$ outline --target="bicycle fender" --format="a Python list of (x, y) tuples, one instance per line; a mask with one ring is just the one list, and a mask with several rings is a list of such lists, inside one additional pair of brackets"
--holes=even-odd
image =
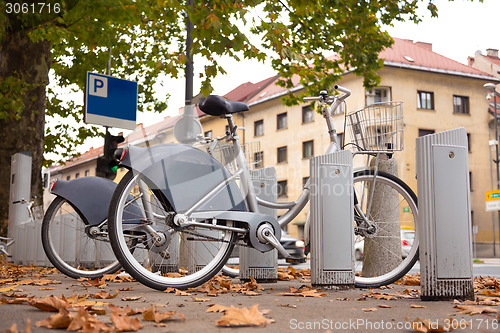
[[(93, 226), (102, 223), (107, 217), (108, 211), (112, 196), (118, 184), (108, 179), (99, 177), (83, 177), (68, 181), (57, 179), (50, 192), (67, 200), (73, 207), (79, 211), (89, 225)], [(141, 216), (141, 212), (130, 212), (130, 209), (125, 213), (131, 215), (124, 218), (129, 224), (141, 222), (132, 216)]]
[[(135, 172), (142, 174), (147, 177), (148, 186), (153, 186), (162, 192), (177, 213), (183, 213), (191, 208), (218, 185), (228, 180), (232, 176), (222, 164), (210, 155), (196, 148), (187, 145), (171, 143), (145, 148), (130, 146), (121, 161), (121, 165)], [(245, 202), (242, 193), (234, 180), (228, 182), (218, 191), (198, 207), (195, 211), (247, 211)]]
[(262, 243), (257, 239), (257, 231), (260, 225), (264, 223), (271, 224), (274, 230), (275, 237), (279, 240), (281, 239), (281, 227), (275, 218), (269, 215), (259, 213), (251, 212), (227, 211), (217, 211), (213, 212), (198, 212), (194, 213), (189, 217), (199, 220), (206, 220), (210, 221), (214, 219), (221, 220), (237, 221), (246, 224), (249, 230), (249, 239), (252, 247), (264, 253), (275, 248), (271, 245)]

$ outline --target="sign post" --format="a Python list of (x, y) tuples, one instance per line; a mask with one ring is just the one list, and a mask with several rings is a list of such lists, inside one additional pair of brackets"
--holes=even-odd
[(486, 211), (499, 211), (500, 209), (500, 189), (498, 190), (486, 191), (485, 193), (486, 207)]
[(85, 94), (85, 110), (84, 121), (87, 123), (133, 130), (136, 126), (137, 100), (138, 86), (137, 82), (120, 79), (105, 75), (95, 73), (87, 72), (87, 76)]

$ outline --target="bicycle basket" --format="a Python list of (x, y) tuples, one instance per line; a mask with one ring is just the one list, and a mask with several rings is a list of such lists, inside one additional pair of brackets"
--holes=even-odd
[(357, 146), (359, 150), (366, 151), (399, 151), (403, 149), (403, 110), (401, 101), (394, 101), (392, 102), (378, 103), (370, 105), (360, 110), (351, 113), (347, 115), (348, 127), (350, 126), (353, 143)]
[[(237, 171), (237, 167), (235, 157), (235, 149), (233, 143), (219, 143), (212, 152), (210, 152), (212, 156), (225, 166), (227, 170), (233, 173)], [(262, 167), (262, 153), (260, 149), (260, 142), (256, 141), (257, 142), (252, 142), (246, 143), (242, 145), (242, 149), (245, 155), (250, 170), (254, 170)]]

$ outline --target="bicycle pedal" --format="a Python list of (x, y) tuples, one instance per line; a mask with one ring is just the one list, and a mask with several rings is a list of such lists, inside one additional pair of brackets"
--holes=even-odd
[(286, 262), (292, 264), (297, 264), (304, 263), (306, 262), (306, 258), (305, 256), (303, 257), (292, 257), (286, 258)]

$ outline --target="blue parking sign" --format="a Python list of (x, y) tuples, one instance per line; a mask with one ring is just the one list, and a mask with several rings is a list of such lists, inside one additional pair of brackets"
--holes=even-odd
[(87, 76), (85, 96), (85, 112), (84, 119), (85, 123), (128, 129), (135, 129), (136, 125), (137, 103), (137, 98), (138, 86), (137, 82), (120, 79), (105, 75), (95, 73), (87, 72)]

